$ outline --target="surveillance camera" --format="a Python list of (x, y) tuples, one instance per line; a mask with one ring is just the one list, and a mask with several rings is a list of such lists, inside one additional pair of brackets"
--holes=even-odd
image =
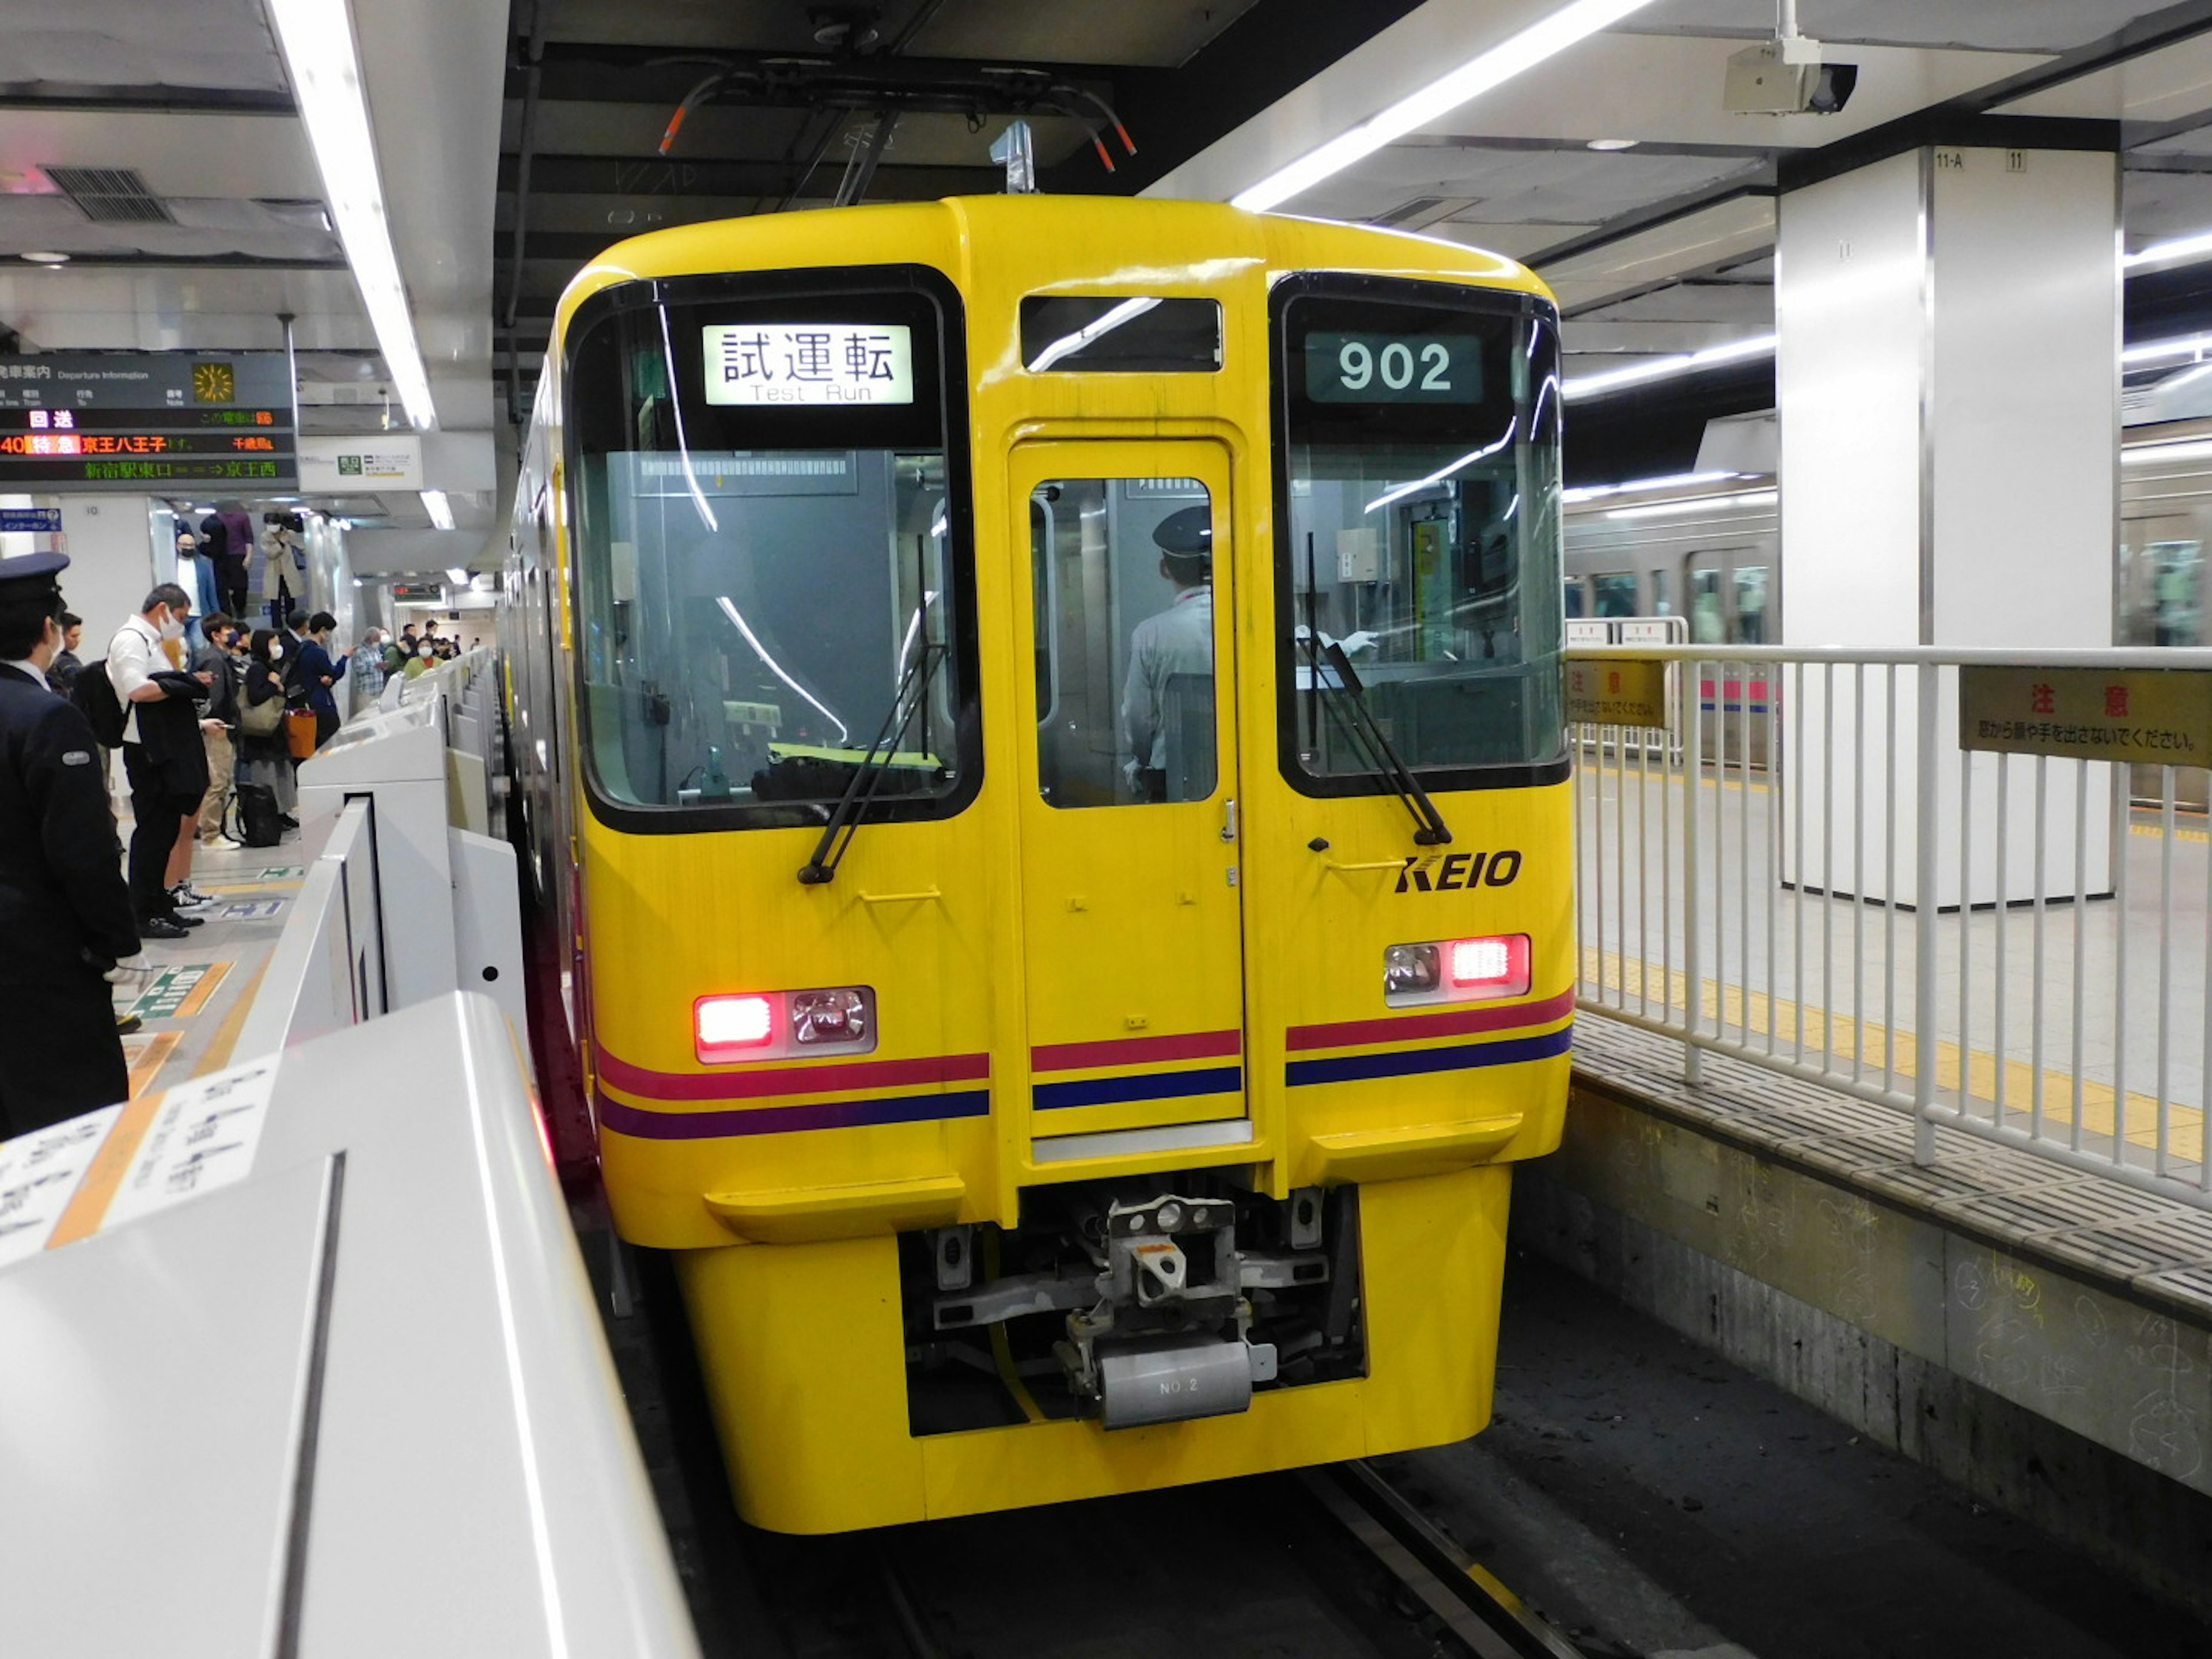
[(1858, 64), (1821, 62), (1816, 43), (1799, 38), (1789, 44), (1799, 50), (1786, 52), (1782, 42), (1769, 43), (1738, 52), (1729, 59), (1724, 86), (1723, 108), (1731, 112), (1778, 115), (1806, 112), (1823, 114), (1840, 112), (1852, 94), (1858, 75)]

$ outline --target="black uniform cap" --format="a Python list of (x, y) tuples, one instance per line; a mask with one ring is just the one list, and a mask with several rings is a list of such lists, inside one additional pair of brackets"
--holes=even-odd
[(44, 599), (57, 601), (60, 599), (59, 573), (70, 564), (68, 556), (58, 553), (40, 553), (0, 560), (0, 600)]
[(1152, 533), (1158, 547), (1164, 553), (1174, 557), (1210, 559), (1212, 549), (1211, 509), (1207, 504), (1198, 504), (1180, 509), (1162, 520)]

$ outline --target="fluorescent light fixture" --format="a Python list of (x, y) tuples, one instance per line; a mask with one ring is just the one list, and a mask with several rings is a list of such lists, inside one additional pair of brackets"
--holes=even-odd
[(1772, 507), (1778, 503), (1779, 493), (1772, 489), (1636, 506), (1608, 510), (1604, 516), (1609, 520), (1627, 520), (1665, 516), (1675, 516), (1721, 509)]
[(445, 574), (449, 582), (455, 586), (466, 586), (471, 580), (470, 573), (464, 568), (448, 568)]
[(1632, 386), (1672, 378), (1728, 363), (1772, 354), (1776, 348), (1778, 336), (1771, 332), (1691, 353), (1654, 359), (1620, 369), (1566, 378), (1563, 384), (1563, 393), (1568, 399), (1603, 394)]
[(347, 0), (268, 0), (301, 119), (313, 148), (333, 217), (383, 356), (412, 425), (425, 429), (436, 426), (435, 410), (391, 235)]
[(1276, 207), (1409, 132), (1413, 131), (1644, 8), (1651, 0), (1577, 0), (1247, 188), (1232, 198), (1232, 205), (1258, 212)]
[(2198, 461), (2212, 459), (2212, 440), (2126, 446), (2120, 458), (2124, 465), (2156, 465), (2172, 462)]
[(1572, 504), (1622, 494), (1672, 489), (1691, 488), (1747, 476), (1733, 471), (1716, 471), (1662, 476), (1614, 483), (1580, 486), (1562, 491), (1562, 502)]
[(447, 493), (441, 489), (425, 489), (418, 492), (422, 506), (436, 528), (442, 530), (455, 529), (455, 519)]
[(2134, 253), (2124, 256), (2121, 263), (2124, 270), (2133, 270), (2149, 265), (2196, 262), (2212, 258), (2212, 232), (2202, 232), (2151, 244)]
[(1622, 151), (1636, 147), (1641, 141), (1634, 138), (1599, 138), (1588, 141), (1586, 147), (1590, 150), (1601, 152), (1611, 152)]

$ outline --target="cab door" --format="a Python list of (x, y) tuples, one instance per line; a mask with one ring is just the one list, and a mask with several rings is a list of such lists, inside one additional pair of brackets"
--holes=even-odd
[(1028, 524), (1027, 599), (1018, 629), (1034, 663), (1033, 700), (1022, 727), (1019, 786), (1026, 998), (1031, 1056), (1030, 1130), (1039, 1163), (1249, 1140), (1244, 1084), (1243, 933), (1238, 871), (1234, 571), (1227, 452), (1211, 442), (1024, 444), (1010, 458), (1014, 525)]

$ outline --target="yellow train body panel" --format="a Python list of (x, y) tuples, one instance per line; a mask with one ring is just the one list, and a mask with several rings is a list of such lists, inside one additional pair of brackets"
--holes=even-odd
[[(538, 527), (510, 580), (510, 599), (534, 593), (545, 660), (513, 682), (542, 688), (511, 722), (555, 726), (574, 762), (541, 756), (537, 868), (575, 969), (574, 1036), (592, 1088), (606, 1194), (626, 1239), (676, 1252), (740, 1512), (786, 1531), (830, 1531), (1291, 1467), (1462, 1438), (1487, 1421), (1510, 1164), (1558, 1144), (1573, 982), (1569, 805), (1563, 747), (1516, 787), (1437, 787), (1451, 842), (1417, 844), (1399, 793), (1294, 785), (1279, 729), (1345, 692), (1333, 668), (1285, 669), (1285, 504), (1272, 306), (1285, 277), (1314, 273), (1522, 297), (1531, 361), (1549, 314), (1542, 285), (1512, 262), (1425, 239), (1180, 203), (1007, 198), (788, 216), (664, 231), (610, 248), (563, 297), (519, 515)], [(671, 728), (780, 719), (787, 733), (754, 780), (863, 744), (795, 731), (814, 692), (650, 683), (623, 642), (654, 602), (623, 513), (738, 547), (748, 450), (624, 464), (655, 505), (623, 507), (608, 460), (582, 445), (570, 360), (612, 303), (645, 285), (853, 272), (915, 267), (957, 298), (962, 422), (967, 468), (915, 556), (951, 560), (963, 532), (974, 639), (946, 648), (981, 718), (938, 746), (972, 743), (957, 810), (859, 823), (832, 880), (801, 884), (818, 827), (690, 828), (720, 796), (659, 779)], [(1181, 1179), (1252, 1207), (1357, 1188), (1358, 1374), (1253, 1391), (1247, 1410), (1108, 1431), (1087, 1416), (917, 1432), (910, 1407), (914, 1240), (1018, 1238), (1059, 1192), (1167, 1190)], [(1115, 778), (1039, 708), (1079, 681), (1127, 702), (1098, 662), (1045, 643), (1052, 617), (1079, 614), (1059, 574), (1092, 571), (1100, 533), (1148, 494), (1205, 504), (1215, 682), (1204, 721), (1179, 727), (1186, 757), (1212, 738), (1211, 787), (1122, 810), (1070, 810), (1075, 797), (1161, 772), (1133, 750)], [(1025, 368), (1024, 302), (1100, 295), (1218, 302), (1219, 366), (1212, 372), (1048, 373)], [(865, 1051), (703, 1060), (702, 998), (866, 987), (873, 1027)], [(1393, 947), (1469, 938), (1525, 939), (1521, 988), (1488, 1000), (1395, 1006), (1382, 988)], [(1336, 558), (1425, 558), (1401, 582), (1351, 580), (1330, 589), (1443, 591), (1433, 551), (1474, 496), (1430, 518), (1337, 533)], [(1532, 653), (1557, 626), (1557, 555), (1524, 540), (1510, 648)], [(753, 601), (700, 590), (665, 612), (702, 639)], [(1449, 672), (1450, 614), (1414, 595), (1414, 616), (1424, 672)], [(639, 768), (667, 798), (609, 805), (590, 766)], [(1368, 374), (1470, 352), (1446, 326)], [(687, 383), (666, 302), (668, 404)], [(902, 736), (909, 771), (933, 757)], [(1331, 372), (1358, 373), (1356, 341)], [(912, 612), (927, 634), (933, 591)]]
[[(822, 1533), (1142, 1490), (1389, 1453), (1468, 1437), (1489, 1422), (1510, 1170), (1501, 1166), (1378, 1185), (1363, 1212), (1371, 1260), (1426, 1262), (1424, 1273), (1375, 1273), (1371, 1377), (1259, 1395), (1247, 1413), (1102, 1433), (1091, 1422), (1067, 1420), (919, 1437), (908, 1435), (890, 1242), (879, 1237), (787, 1253), (735, 1249), (685, 1253), (678, 1263), (739, 1509), (755, 1524), (791, 1533)], [(818, 1317), (831, 1298), (852, 1317), (841, 1329)]]

